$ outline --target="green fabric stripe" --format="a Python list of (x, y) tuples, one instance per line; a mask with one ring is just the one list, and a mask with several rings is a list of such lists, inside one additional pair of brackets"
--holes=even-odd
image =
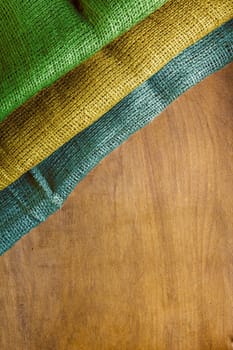
[(82, 9), (76, 8), (71, 4), (72, 0), (58, 0), (54, 1), (42, 0), (0, 0), (0, 47), (0, 122), (15, 109), (40, 90), (49, 85), (73, 68), (91, 56), (108, 43), (164, 4), (168, 0), (93, 0), (73, 1), (73, 3), (82, 3)]

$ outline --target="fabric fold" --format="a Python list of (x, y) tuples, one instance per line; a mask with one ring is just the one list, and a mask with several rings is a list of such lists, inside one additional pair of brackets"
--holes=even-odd
[(218, 70), (233, 60), (233, 34), (232, 29), (233, 21), (230, 21), (185, 50), (166, 65), (156, 74), (146, 81), (93, 124), (64, 145), (52, 155), (0, 193), (0, 254), (2, 254), (24, 235), (58, 209), (80, 180), (104, 157), (123, 142), (133, 133), (148, 123), (174, 100), (192, 86), (196, 84), (210, 74)]
[(0, 0), (0, 7), (1, 18), (0, 23), (0, 43), (1, 47), (0, 56), (0, 122), (15, 109), (43, 88), (50, 85), (69, 71), (90, 57), (107, 44), (163, 5), (168, 0), (110, 0), (106, 1), (100, 0), (58, 0), (54, 1), (42, 0)]
[(170, 60), (186, 48), (200, 39), (232, 17), (233, 11), (231, 0), (219, 0), (211, 1), (195, 0), (172, 0), (131, 30), (72, 71), (49, 88), (45, 89), (17, 110), (0, 125), (0, 189), (5, 188), (26, 172), (46, 158), (62, 145), (99, 118), (138, 86), (153, 75)]

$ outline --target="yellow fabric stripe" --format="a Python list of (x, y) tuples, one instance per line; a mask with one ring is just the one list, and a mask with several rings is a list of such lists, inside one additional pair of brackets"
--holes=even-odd
[(17, 110), (0, 125), (0, 189), (4, 188), (14, 181), (27, 171), (47, 157), (59, 147), (96, 120), (139, 85), (155, 73), (171, 59), (185, 49), (231, 18), (233, 14), (232, 0), (172, 0), (134, 28), (99, 52), (93, 57), (59, 80), (51, 87), (45, 89)]

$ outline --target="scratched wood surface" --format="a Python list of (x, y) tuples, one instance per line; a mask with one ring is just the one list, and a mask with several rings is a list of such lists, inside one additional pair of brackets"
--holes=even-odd
[(233, 64), (207, 79), (177, 100), (150, 125), (139, 132), (109, 156), (81, 182), (66, 202), (62, 209), (25, 237), (0, 259), (0, 350), (183, 350), (233, 350), (233, 90)]

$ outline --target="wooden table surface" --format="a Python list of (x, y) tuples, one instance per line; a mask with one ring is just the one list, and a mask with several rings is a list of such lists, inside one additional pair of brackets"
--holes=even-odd
[(0, 259), (0, 350), (7, 350), (214, 350), (233, 349), (233, 90), (233, 64), (209, 78), (182, 96), (148, 126), (136, 134), (110, 155), (79, 184), (61, 210), (26, 236)]

